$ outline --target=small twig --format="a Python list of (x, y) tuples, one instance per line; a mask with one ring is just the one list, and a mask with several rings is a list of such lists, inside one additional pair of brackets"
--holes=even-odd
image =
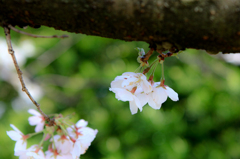
[(40, 104), (37, 103), (31, 95), (26, 86), (24, 82), (22, 74), (23, 74), (17, 62), (16, 55), (15, 57), (14, 51), (12, 47), (10, 32), (10, 29), (8, 27), (4, 27), (4, 30), (5, 34), (8, 47), (8, 51), (11, 56), (15, 67), (22, 87), (22, 91), (26, 93), (27, 94), (29, 98), (32, 102), (37, 108), (38, 110), (44, 118), (47, 121), (51, 121), (51, 120), (40, 108)]
[(162, 68), (162, 80), (165, 80), (164, 73), (164, 61), (161, 62)]
[(141, 60), (143, 62), (147, 63), (148, 60), (153, 53), (154, 52), (154, 48), (151, 48), (147, 53), (147, 54), (142, 57)]
[(67, 35), (62, 35), (60, 36), (56, 35), (48, 36), (44, 36), (32, 34), (22, 31), (18, 29), (17, 29), (11, 25), (8, 25), (8, 27), (16, 32), (21, 33), (19, 34), (23, 34), (36, 38), (66, 38), (69, 36)]
[(166, 57), (170, 57), (174, 54), (173, 53), (169, 51), (168, 53), (164, 54), (161, 50), (157, 49), (156, 51), (161, 55), (159, 56), (166, 58)]

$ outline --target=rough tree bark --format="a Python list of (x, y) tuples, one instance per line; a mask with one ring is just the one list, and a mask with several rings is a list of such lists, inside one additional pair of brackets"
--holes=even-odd
[(56, 29), (72, 32), (130, 41), (144, 41), (149, 43), (153, 46), (164, 47), (161, 49), (168, 49), (171, 47), (175, 47), (180, 50), (187, 48), (204, 49), (210, 52), (215, 53), (222, 52), (226, 53), (235, 52), (240, 52), (240, 29), (239, 25), (240, 19), (240, 0), (50, 0), (0, 0), (0, 27), (8, 24), (17, 25), (21, 27), (26, 26), (38, 27), (42, 25), (53, 27)]

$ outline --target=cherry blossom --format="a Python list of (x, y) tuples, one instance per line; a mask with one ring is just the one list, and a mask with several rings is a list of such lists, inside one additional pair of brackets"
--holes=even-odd
[(94, 139), (95, 138), (97, 133), (98, 133), (98, 130), (95, 130), (91, 128), (87, 127), (87, 123), (88, 124), (85, 120), (81, 119), (75, 124), (77, 125), (73, 125), (67, 129), (69, 133), (70, 137), (71, 135), (71, 140), (74, 142), (73, 149), (71, 153), (74, 159), (75, 158), (80, 156), (80, 155), (85, 153), (88, 148), (91, 144), (91, 143)]
[(79, 128), (82, 127), (86, 127), (88, 124), (88, 122), (82, 119), (81, 119), (74, 125), (77, 125), (75, 126)]
[(146, 77), (144, 74), (140, 73), (126, 72), (127, 73), (123, 73), (122, 76), (117, 76), (111, 83), (111, 87), (109, 90), (115, 93), (115, 97), (119, 100), (125, 101), (129, 101), (130, 110), (132, 114), (133, 114), (137, 113), (138, 109), (141, 111), (142, 111), (142, 107), (146, 104), (148, 100), (148, 95), (147, 97), (146, 93), (150, 93), (152, 91), (152, 87), (150, 83), (148, 82)]
[(73, 148), (73, 143), (68, 136), (64, 135), (55, 135), (53, 138), (56, 148), (61, 154), (67, 154), (71, 152)]
[(44, 118), (40, 113), (33, 109), (29, 109), (28, 112), (33, 115), (35, 115), (28, 118), (29, 124), (33, 126), (34, 125), (36, 125), (35, 130), (35, 132), (38, 132), (43, 130), (45, 122), (45, 119)]
[(114, 88), (122, 88), (127, 90), (130, 91), (135, 87), (141, 87), (143, 91), (143, 92), (148, 93), (152, 91), (152, 87), (150, 83), (147, 80), (146, 76), (143, 74), (142, 73), (126, 72), (127, 73), (123, 73), (121, 76), (117, 76), (111, 83), (111, 89)]
[(41, 148), (38, 147), (38, 145), (32, 145), (31, 147), (25, 150), (17, 151), (15, 154), (15, 156), (19, 156), (19, 159), (33, 159), (31, 158), (38, 159), (45, 159), (45, 157), (44, 153)]
[(28, 135), (24, 135), (19, 129), (14, 126), (15, 125), (10, 124), (10, 126), (15, 130), (7, 131), (7, 135), (13, 140), (16, 141), (15, 147), (14, 149), (15, 153), (19, 151), (25, 151), (26, 149), (27, 144), (26, 140), (28, 137)]
[(87, 127), (83, 127), (85, 128), (78, 128), (76, 132), (77, 136), (77, 139), (74, 145), (75, 146), (77, 144), (81, 146), (80, 153), (80, 154), (84, 154), (88, 148), (91, 144), (91, 143), (94, 139), (97, 136), (95, 135), (99, 132), (96, 130), (92, 130), (94, 129)]
[(155, 109), (160, 109), (163, 102), (164, 103), (167, 99), (168, 96), (171, 100), (176, 101), (178, 101), (179, 100), (178, 95), (173, 89), (163, 84), (164, 82), (164, 80), (162, 84), (159, 82), (154, 83), (153, 87), (153, 91), (147, 95), (149, 96), (148, 102), (149, 106), (150, 106)]
[(141, 112), (143, 107), (148, 101), (148, 96), (143, 92), (142, 92), (140, 88), (138, 89), (133, 93), (129, 91), (125, 90), (127, 89), (117, 88), (114, 88), (110, 89), (110, 90), (115, 93), (116, 98), (119, 100), (125, 101), (129, 101), (129, 105), (131, 113), (133, 114), (137, 113), (138, 109), (139, 109)]
[(49, 150), (45, 152), (46, 156), (46, 159), (72, 159), (72, 155), (70, 153), (66, 154), (62, 154), (56, 149), (49, 149)]
[[(36, 135), (42, 133), (42, 132), (25, 135), (20, 131), (13, 125), (9, 125), (15, 130), (7, 131), (8, 136), (13, 140), (16, 141), (15, 150), (15, 156), (19, 156), (20, 159), (75, 159), (79, 159), (80, 155), (85, 153), (88, 148), (91, 144), (95, 137), (98, 131), (88, 127), (87, 128), (88, 122), (82, 119), (72, 126), (67, 128), (68, 122), (60, 115), (55, 116), (55, 125), (51, 126), (46, 126), (44, 133), (45, 134), (43, 139), (39, 145), (34, 145), (27, 149), (26, 148), (27, 146), (26, 139), (31, 136)], [(50, 137), (50, 144), (48, 148), (44, 155), (43, 149), (38, 146), (42, 146), (45, 139)], [(40, 115), (36, 111), (30, 110), (29, 112), (35, 115)]]

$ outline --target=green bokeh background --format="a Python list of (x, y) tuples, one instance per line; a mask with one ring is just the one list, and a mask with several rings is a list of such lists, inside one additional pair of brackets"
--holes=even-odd
[[(131, 116), (128, 102), (118, 101), (113, 93), (109, 91), (110, 82), (117, 76), (125, 72), (133, 72), (138, 68), (136, 47), (144, 48), (147, 53), (148, 44), (143, 42), (126, 42), (118, 40), (68, 33), (70, 37), (66, 39), (37, 39), (11, 32), (12, 39), (16, 46), (24, 40), (31, 40), (36, 48), (35, 55), (28, 59), (22, 69), (24, 74), (28, 74), (31, 80), (40, 86), (44, 91), (44, 96), (38, 101), (46, 114), (59, 113), (66, 115), (75, 113), (72, 119), (73, 123), (81, 119), (87, 120), (90, 127), (99, 131), (91, 146), (81, 159), (207, 159), (240, 159), (240, 131), (239, 127), (240, 121), (240, 71), (239, 67), (213, 57), (202, 51), (190, 49), (179, 55), (179, 59), (172, 57), (165, 59), (165, 74), (166, 84), (178, 92), (180, 100), (176, 103), (169, 99), (163, 104), (161, 110), (155, 110), (146, 105), (141, 112)], [(7, 136), (6, 131), (11, 129), (9, 125), (13, 124), (25, 133), (33, 132), (34, 128), (27, 123), (29, 115), (24, 105), (18, 105), (21, 109), (17, 111), (11, 107), (11, 101), (20, 95), (9, 82), (0, 80), (0, 100), (5, 111), (0, 120), (0, 159), (16, 158), (13, 151), (15, 142)], [(27, 32), (43, 35), (63, 34), (63, 32), (44, 27), (38, 29), (27, 28)], [(161, 69), (160, 65), (156, 69), (154, 80), (158, 82), (161, 77)], [(38, 142), (38, 137), (29, 141), (29, 145)], [(52, 58), (53, 60), (48, 65), (42, 65), (45, 61)], [(3, 31), (0, 27), (0, 36), (4, 37)], [(151, 58), (151, 62), (157, 56), (156, 52)], [(0, 49), (0, 54), (7, 54), (7, 52)], [(44, 59), (38, 59), (45, 52)]]

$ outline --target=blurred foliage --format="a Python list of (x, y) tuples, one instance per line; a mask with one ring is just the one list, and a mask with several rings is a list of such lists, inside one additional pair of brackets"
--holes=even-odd
[[(100, 130), (87, 153), (81, 156), (82, 159), (178, 159), (240, 159), (240, 131), (239, 127), (240, 119), (240, 85), (240, 71), (239, 67), (232, 65), (211, 56), (202, 51), (190, 49), (179, 55), (179, 59), (172, 57), (165, 59), (165, 72), (166, 84), (179, 93), (180, 101), (174, 102), (169, 99), (163, 104), (161, 110), (155, 110), (147, 105), (135, 115), (131, 115), (128, 102), (118, 101), (109, 89), (110, 83), (115, 77), (125, 72), (133, 72), (138, 68), (136, 47), (144, 48), (146, 53), (148, 49), (148, 44), (141, 42), (126, 42), (117, 40), (67, 33), (71, 36), (67, 39), (36, 39), (12, 32), (13, 42), (17, 45), (24, 39), (32, 40), (36, 48), (34, 56), (28, 58), (22, 70), (36, 83), (44, 90), (44, 95), (39, 102), (46, 113), (61, 113), (65, 115), (75, 113), (72, 119), (73, 123), (80, 119), (88, 120), (90, 127)], [(5, 110), (0, 119), (0, 159), (14, 158), (13, 151), (15, 142), (6, 135), (6, 131), (11, 129), (9, 123), (13, 124), (25, 133), (34, 132), (34, 127), (29, 126), (27, 119), (30, 115), (26, 112), (26, 108), (17, 111), (11, 107), (11, 101), (20, 94), (7, 81), (0, 81), (0, 108)], [(62, 34), (62, 32), (43, 27), (39, 29), (27, 28), (28, 32), (44, 35)], [(153, 80), (159, 81), (161, 76), (161, 68), (159, 64)], [(0, 37), (4, 36), (2, 27), (0, 29)], [(157, 53), (150, 57), (152, 61)], [(8, 53), (1, 50), (2, 55)], [(31, 144), (36, 140), (30, 141)]]

